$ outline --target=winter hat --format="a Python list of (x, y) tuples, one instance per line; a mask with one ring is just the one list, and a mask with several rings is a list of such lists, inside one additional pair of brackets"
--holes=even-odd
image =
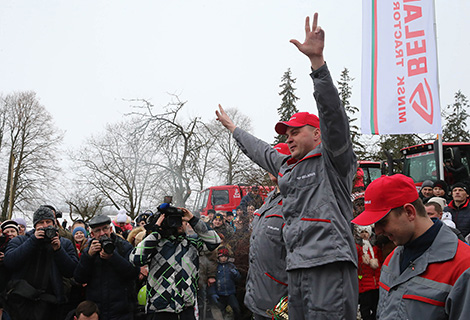
[(359, 234), (363, 231), (365, 231), (369, 233), (369, 236), (372, 236), (372, 227), (370, 226), (361, 226), (357, 225), (357, 229)]
[(73, 236), (74, 236), (76, 232), (81, 231), (86, 237), (87, 233), (86, 231), (83, 227), (79, 226), (75, 228), (74, 228), (72, 232)]
[(452, 190), (457, 187), (464, 189), (466, 192), (466, 193), (470, 195), (470, 193), (469, 193), (467, 184), (466, 184), (462, 182), (458, 182), (453, 185), (452, 186)]
[(229, 251), (226, 247), (222, 247), (218, 249), (218, 257), (223, 256), (224, 256), (228, 257), (229, 255)]
[(34, 212), (33, 217), (33, 226), (35, 227), (37, 223), (43, 220), (50, 220), (55, 221), (55, 216), (53, 212), (50, 208), (45, 206), (42, 206)]
[(27, 223), (26, 223), (25, 219), (21, 218), (14, 218), (13, 221), (14, 221), (19, 225), (21, 225), (25, 227), (25, 228), (27, 227)]
[(150, 212), (147, 212), (146, 210), (146, 212), (139, 214), (137, 218), (136, 219), (136, 223), (139, 223), (143, 221), (146, 222), (149, 217), (154, 213)]
[(107, 215), (101, 214), (94, 217), (94, 218), (89, 221), (89, 225), (92, 229), (99, 226), (104, 225), (109, 225), (111, 222), (111, 220)]
[(432, 197), (426, 202), (429, 203), (436, 203), (440, 205), (442, 210), (447, 206), (446, 200), (444, 198), (440, 197)]
[(7, 220), (3, 222), (0, 227), (3, 233), (7, 228), (12, 228), (19, 232), (19, 230), (18, 223), (12, 220)]
[(125, 213), (121, 212), (119, 212), (116, 217), (116, 222), (119, 223), (126, 223), (127, 219), (127, 215)]
[(433, 188), (438, 187), (442, 188), (445, 192), (446, 195), (448, 191), (448, 186), (446, 182), (442, 180), (438, 180), (433, 184)]
[(215, 215), (213, 219), (214, 220), (219, 219), (223, 221), (224, 220), (224, 216), (220, 213), (219, 213), (215, 214)]
[(434, 182), (430, 180), (426, 180), (422, 183), (421, 188), (421, 189), (426, 187), (430, 187), (432, 188), (434, 183), (432, 183)]

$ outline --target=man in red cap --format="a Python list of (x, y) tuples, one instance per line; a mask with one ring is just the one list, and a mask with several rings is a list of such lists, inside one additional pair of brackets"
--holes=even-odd
[(412, 179), (400, 174), (385, 176), (373, 181), (365, 191), (365, 210), (351, 222), (360, 225), (369, 225), (375, 223), (375, 233), (385, 235), (398, 246), (383, 263), (380, 280), (380, 293), (377, 319), (470, 319), (470, 246), (458, 240), (456, 235), (438, 219), (431, 220), (427, 214)]
[(237, 128), (221, 107), (216, 112), (218, 120), (232, 132), (240, 147), (253, 161), (278, 178), (279, 186), (283, 198), (282, 213), (285, 220), (283, 235), (286, 247), (286, 268), (288, 276), (289, 317), (296, 320), (309, 319), (356, 319), (358, 294), (357, 255), (350, 222), (352, 218), (352, 204), (350, 198), (352, 183), (356, 170), (356, 157), (353, 151), (349, 129), (349, 122), (323, 57), (324, 39), (324, 31), (317, 25), (318, 15), (315, 13), (312, 27), (307, 16), (305, 25), (306, 37), (303, 44), (296, 40), (290, 40), (297, 48), (309, 58), (312, 70), (311, 76), (315, 89), (314, 96), (317, 102), (319, 118), (307, 112), (295, 113), (289, 121), (279, 122), (275, 128), (278, 133), (287, 135), (287, 142), (291, 155), (281, 155), (268, 144)]

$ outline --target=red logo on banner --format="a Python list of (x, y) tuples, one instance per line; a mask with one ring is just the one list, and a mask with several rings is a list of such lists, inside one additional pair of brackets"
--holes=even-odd
[(434, 113), (433, 99), (430, 87), (425, 77), (424, 80), (425, 88), (421, 82), (415, 89), (411, 96), (409, 101), (412, 105), (413, 109), (427, 122), (432, 125), (433, 121), (433, 111)]

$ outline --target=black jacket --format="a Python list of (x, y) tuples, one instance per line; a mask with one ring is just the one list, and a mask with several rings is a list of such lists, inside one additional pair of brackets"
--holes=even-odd
[(58, 303), (62, 303), (66, 301), (62, 277), (71, 278), (73, 274), (78, 261), (78, 257), (74, 246), (70, 240), (60, 237), (61, 246), (59, 250), (53, 251), (51, 245), (46, 240), (38, 239), (34, 236), (34, 229), (21, 236), (15, 237), (9, 242), (5, 252), (4, 265), (11, 271), (11, 279), (25, 279), (31, 285), (37, 289), (42, 289), (56, 297)]
[(108, 261), (100, 258), (98, 253), (93, 256), (88, 255), (88, 248), (84, 249), (74, 275), (75, 280), (80, 283), (86, 283), (86, 299), (94, 302), (98, 305), (100, 312), (100, 319), (104, 320), (109, 319), (132, 319), (132, 315), (135, 302), (132, 296), (135, 296), (134, 287), (134, 282), (139, 274), (140, 268), (132, 266), (129, 260), (129, 255), (133, 248), (130, 243), (112, 233), (110, 238), (114, 241), (115, 247), (114, 253)]

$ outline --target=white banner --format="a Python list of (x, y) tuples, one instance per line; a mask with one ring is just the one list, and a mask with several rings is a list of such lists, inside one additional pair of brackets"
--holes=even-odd
[(363, 34), (361, 111), (362, 123), (362, 133), (375, 134), (436, 133), (442, 133), (438, 85), (437, 54), (434, 24), (434, 0), (363, 0)]

